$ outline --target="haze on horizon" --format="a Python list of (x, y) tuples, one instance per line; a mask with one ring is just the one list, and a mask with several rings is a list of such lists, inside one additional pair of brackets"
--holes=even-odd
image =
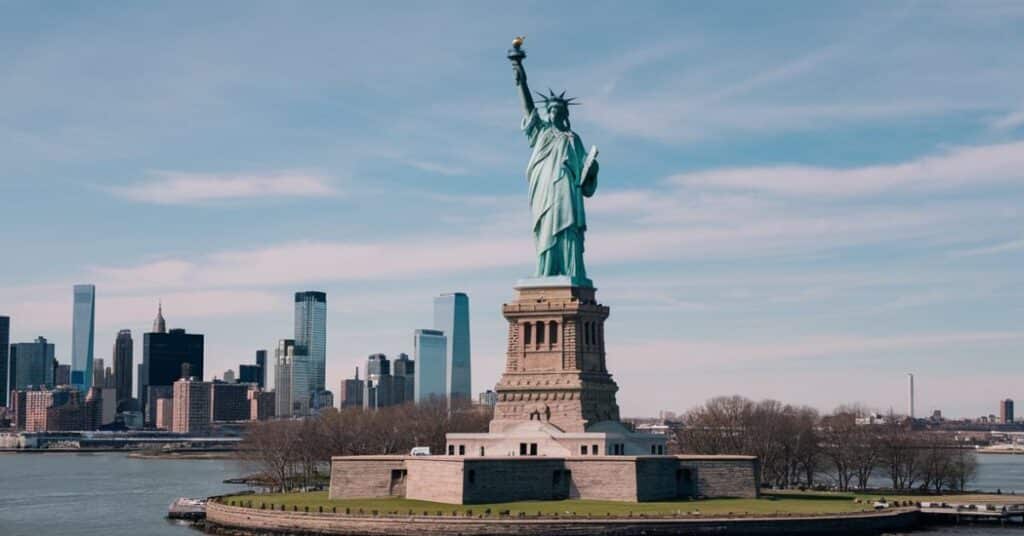
[(513, 36), (525, 34), (530, 84), (580, 97), (571, 121), (585, 143), (601, 147), (601, 185), (588, 206), (587, 270), (612, 313), (606, 328), (609, 368), (621, 388), (618, 399), (626, 417), (686, 410), (712, 396), (736, 394), (829, 408), (851, 402), (904, 411), (907, 372), (916, 373), (918, 415), (974, 416), (996, 412), (999, 398), (1024, 398), (1024, 233), (1024, 5), (1005, 2), (878, 2), (701, 5), (598, 2), (403, 5), (402, 9), (332, 3), (182, 2), (157, 6), (115, 2), (74, 6), (4, 3), (0, 34), (0, 313), (12, 316), (12, 343), (44, 336), (56, 343), (59, 361), (70, 362), (72, 284), (96, 283), (96, 356), (108, 360), (117, 330), (129, 327), (136, 338), (136, 361), (160, 299), (169, 325), (206, 334), (207, 378), (252, 361), (254, 352), (292, 334), (292, 293), (314, 289), (328, 292), (328, 388), (332, 390), (372, 353), (412, 352), (412, 330), (431, 326), (431, 297), (443, 292), (464, 291), (471, 297), (474, 392), (492, 388), (503, 366), (506, 323), (499, 312), (514, 283), (534, 268), (523, 170), (529, 155), (506, 51)]

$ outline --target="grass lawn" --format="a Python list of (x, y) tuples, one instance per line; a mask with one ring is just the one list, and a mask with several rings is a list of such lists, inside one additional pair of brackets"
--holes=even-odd
[(454, 505), (397, 498), (384, 498), (329, 500), (326, 491), (298, 493), (227, 496), (223, 502), (243, 502), (246, 506), (251, 500), (253, 507), (274, 505), (277, 510), (283, 505), (290, 511), (294, 505), (301, 511), (308, 506), (311, 511), (322, 507), (326, 510), (336, 507), (339, 513), (348, 508), (352, 514), (362, 511), (370, 515), (375, 509), (381, 514), (389, 513), (403, 515), (411, 511), (416, 514), (449, 515), (453, 512), (481, 514), (490, 509), (493, 514), (507, 510), (514, 516), (521, 512), (527, 516), (565, 514), (604, 516), (608, 514), (623, 516), (645, 514), (652, 515), (699, 514), (703, 516), (736, 514), (825, 514), (858, 512), (871, 509), (871, 504), (855, 503), (853, 494), (796, 493), (765, 494), (759, 499), (726, 498), (701, 500), (634, 503), (590, 500), (528, 501), (474, 505)]

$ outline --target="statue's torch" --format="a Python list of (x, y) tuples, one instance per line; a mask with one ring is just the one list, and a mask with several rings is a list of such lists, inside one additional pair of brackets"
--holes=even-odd
[(522, 60), (526, 57), (526, 53), (521, 49), (525, 36), (516, 36), (512, 42), (512, 48), (508, 50), (507, 57), (513, 64), (516, 75), (516, 84), (521, 85), (524, 78), (524, 71), (522, 67)]

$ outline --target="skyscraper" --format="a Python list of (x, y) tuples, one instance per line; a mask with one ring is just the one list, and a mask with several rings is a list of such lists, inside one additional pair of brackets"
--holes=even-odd
[(130, 330), (124, 329), (119, 331), (115, 340), (112, 357), (115, 380), (116, 399), (118, 411), (125, 411), (132, 397), (133, 351), (133, 341)]
[(354, 379), (342, 379), (340, 393), (340, 403), (339, 407), (342, 409), (351, 408), (362, 408), (365, 386), (364, 381), (359, 378), (359, 368), (356, 367)]
[(11, 389), (9, 382), (9, 373), (10, 319), (6, 316), (0, 316), (0, 407), (8, 406), (8, 396)]
[(326, 293), (317, 291), (307, 291), (295, 293), (295, 310), (294, 319), (296, 356), (309, 356), (303, 361), (309, 365), (308, 377), (310, 384), (307, 389), (309, 393), (325, 390), (326, 344)]
[(290, 417), (293, 411), (292, 394), (292, 381), (291, 377), (295, 350), (295, 341), (291, 339), (281, 339), (275, 351), (275, 375), (274, 379), (275, 405), (275, 414), (279, 417)]
[(105, 372), (105, 361), (101, 358), (93, 359), (91, 386), (104, 387)]
[[(175, 381), (186, 375), (200, 379), (204, 378), (204, 336), (200, 334), (189, 334), (183, 329), (172, 329), (164, 332), (158, 331), (144, 334), (143, 360), (139, 382), (142, 396), (140, 403), (150, 423), (155, 416), (155, 407), (149, 407), (150, 391), (155, 388), (171, 388)], [(163, 320), (161, 307), (153, 328), (166, 330)], [(187, 366), (187, 373), (183, 372)]]
[(266, 380), (268, 375), (267, 358), (267, 350), (256, 350), (256, 365), (260, 368), (258, 380), (258, 385), (260, 389), (264, 389), (268, 386)]
[(54, 345), (50, 343), (43, 337), (37, 337), (36, 341), (29, 343), (18, 343), (10, 345), (9, 370), (9, 390), (32, 388), (54, 387), (54, 359), (55, 352)]
[(396, 403), (403, 403), (415, 401), (415, 361), (411, 360), (408, 355), (401, 352), (392, 364), (392, 374), (395, 379), (395, 386), (402, 389), (401, 393), (395, 393), (401, 395), (400, 401), (396, 398)]
[(447, 338), (446, 345), (446, 367), (445, 392), (447, 397), (455, 399), (472, 400), (471, 375), (469, 300), (465, 293), (449, 293), (434, 298), (434, 329), (443, 332)]
[(1010, 424), (1014, 422), (1014, 401), (1011, 399), (1005, 399), (1000, 402), (1000, 422), (1004, 424)]
[(90, 284), (83, 284), (73, 286), (74, 303), (73, 308), (72, 360), (72, 384), (84, 393), (91, 385), (93, 377), (92, 369), (93, 365), (94, 344), (95, 304), (95, 286)]
[(414, 338), (415, 375), (414, 398), (418, 404), (434, 398), (446, 399), (447, 395), (446, 378), (448, 377), (446, 360), (447, 338), (444, 332), (437, 330), (421, 329), (415, 331)]

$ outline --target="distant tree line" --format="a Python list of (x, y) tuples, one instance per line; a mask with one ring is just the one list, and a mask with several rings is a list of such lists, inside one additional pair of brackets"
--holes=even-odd
[(432, 453), (441, 453), (445, 447), (445, 434), (451, 432), (486, 432), (492, 412), (487, 408), (456, 401), (450, 408), (443, 400), (417, 404), (407, 404), (367, 411), (357, 408), (339, 410), (329, 409), (312, 418), (253, 422), (248, 427), (241, 446), (242, 457), (253, 464), (270, 488), (287, 490), (315, 485), (322, 482), (332, 456), (406, 454), (415, 446), (429, 446)]
[(860, 406), (842, 406), (826, 416), (807, 406), (795, 406), (772, 400), (753, 401), (739, 396), (714, 398), (687, 413), (682, 426), (672, 437), (672, 448), (677, 452), (703, 454), (750, 454), (759, 457), (762, 484), (783, 488), (833, 487), (843, 490), (866, 488), (872, 476), (885, 477), (894, 490), (964, 490), (977, 471), (977, 460), (973, 448), (956, 442), (947, 434), (912, 429), (910, 420), (891, 415), (880, 424), (858, 424), (856, 419), (869, 413)]

